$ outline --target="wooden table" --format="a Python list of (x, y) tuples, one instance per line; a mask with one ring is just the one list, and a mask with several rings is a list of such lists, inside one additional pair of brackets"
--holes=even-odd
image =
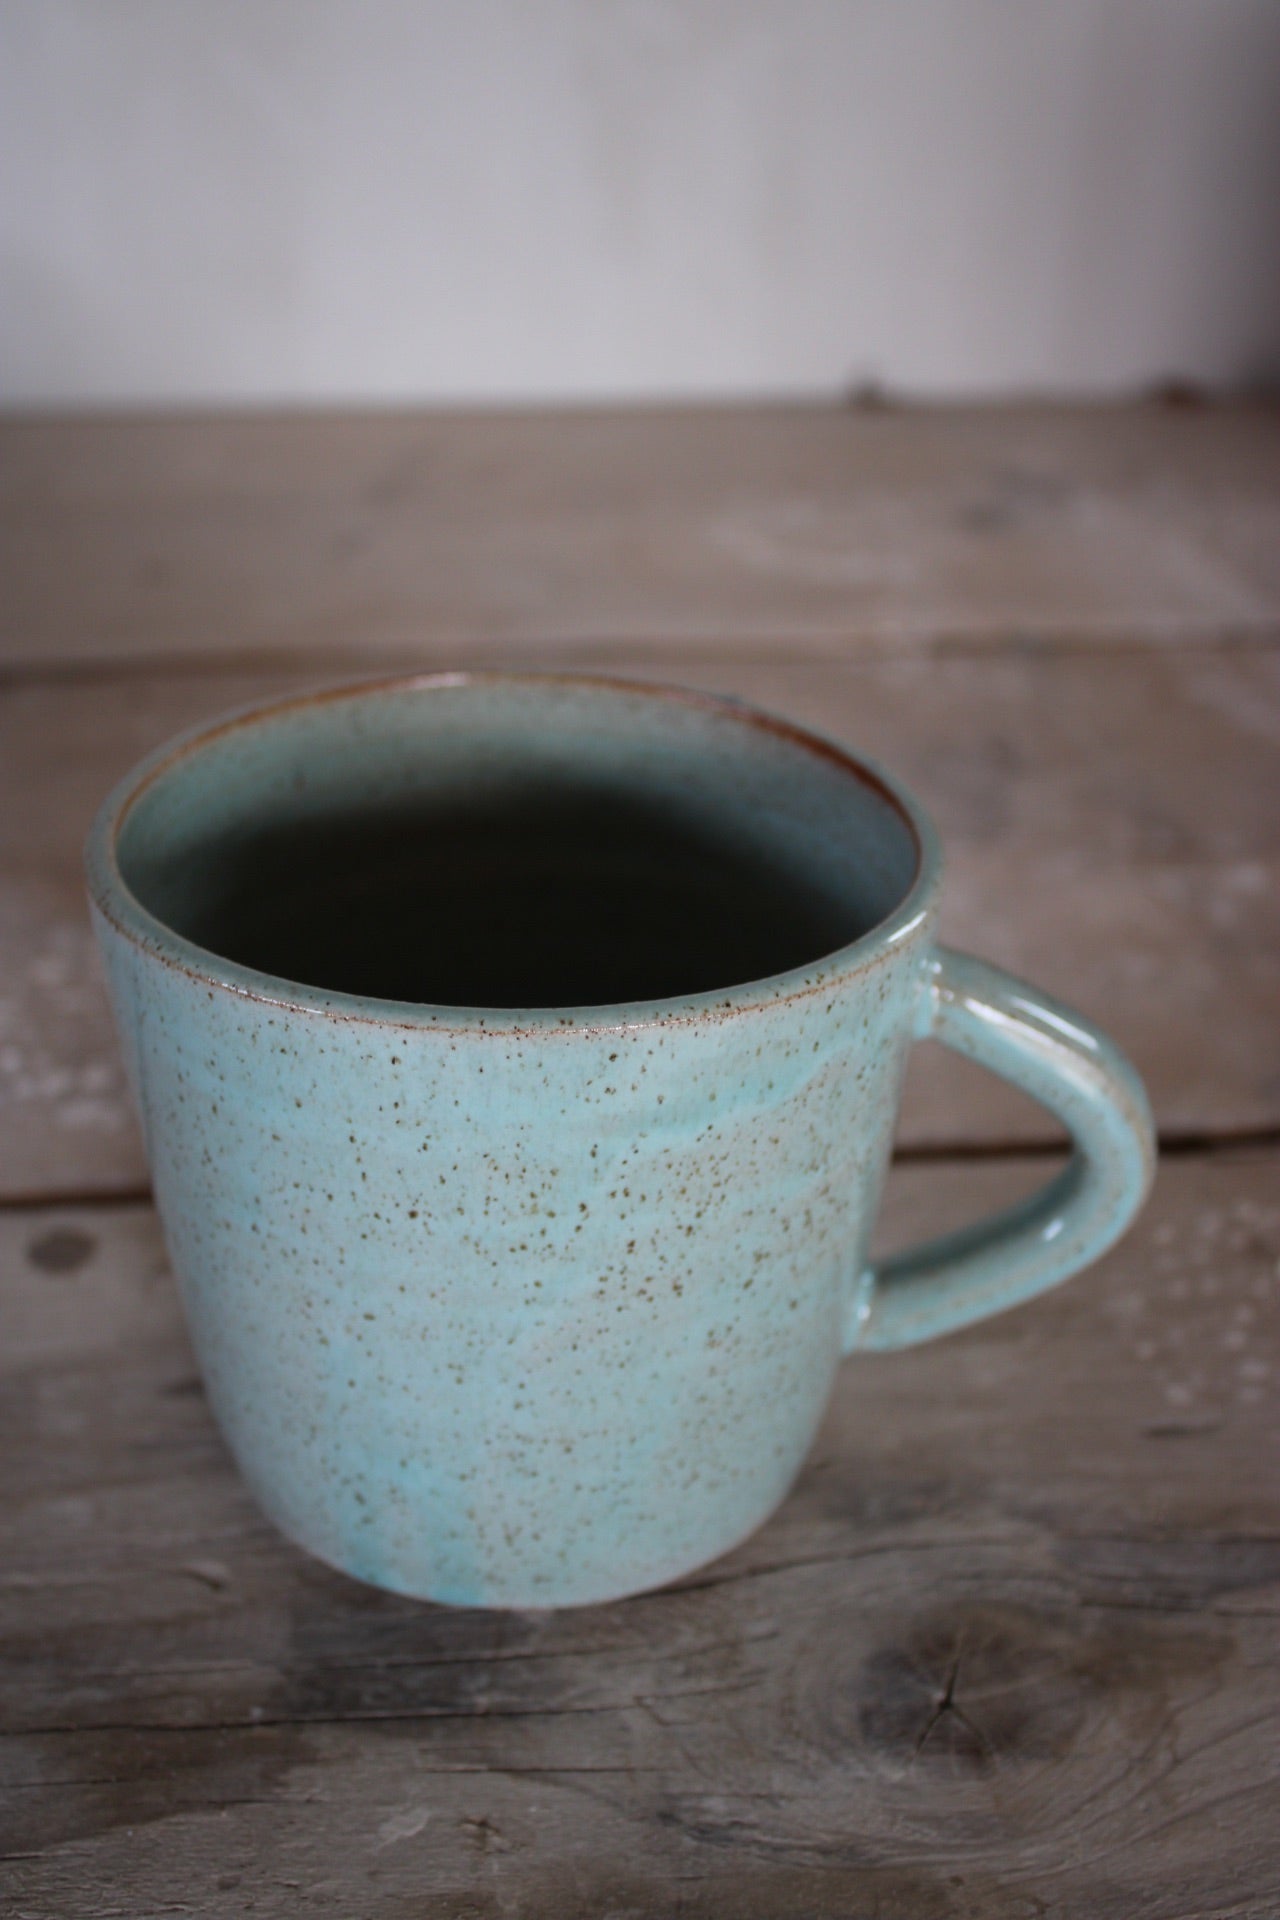
[[(1146, 406), (1115, 410), (732, 409), (665, 413), (11, 422), (0, 431), (0, 1246), (0, 1453), (4, 1538), (0, 1567), (0, 1912), (18, 1915), (370, 1916), (370, 1920), (830, 1916), (887, 1920), (1241, 1920), (1280, 1913), (1280, 1484), (1275, 1370), (1280, 1343), (1280, 416), (1263, 408)], [(1156, 1192), (1137, 1229), (1095, 1270), (1053, 1297), (930, 1348), (848, 1364), (808, 1469), (780, 1515), (732, 1556), (661, 1594), (560, 1616), (459, 1613), (378, 1595), (304, 1560), (255, 1513), (211, 1425), (179, 1316), (85, 928), (77, 857), (92, 805), (133, 758), (181, 725), (266, 692), (373, 668), (505, 661), (589, 664), (731, 690), (819, 724), (896, 767), (934, 810), (950, 854), (946, 935), (1032, 976), (1109, 1026), (1147, 1075), (1166, 1150)], [(891, 1242), (951, 1223), (1042, 1177), (1059, 1144), (1043, 1114), (929, 1046), (914, 1062), (884, 1230)]]

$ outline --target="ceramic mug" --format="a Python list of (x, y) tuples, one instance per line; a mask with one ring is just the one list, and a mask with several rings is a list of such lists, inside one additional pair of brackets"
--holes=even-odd
[[(323, 1561), (385, 1588), (451, 1603), (534, 1608), (598, 1601), (656, 1586), (707, 1562), (756, 1529), (788, 1491), (816, 1432), (841, 1357), (928, 1339), (1025, 1300), (1077, 1271), (1118, 1238), (1143, 1200), (1154, 1164), (1150, 1113), (1139, 1079), (1110, 1042), (1076, 1014), (995, 968), (936, 944), (940, 853), (922, 812), (890, 779), (834, 744), (736, 703), (658, 686), (553, 674), (458, 674), (344, 688), (255, 709), (186, 736), (136, 768), (101, 808), (86, 856), (94, 915), (174, 1269), (211, 1403), (247, 1483), (280, 1529)], [(965, 1232), (872, 1266), (868, 1254), (910, 1044), (929, 1034), (998, 1072), (1058, 1115), (1075, 1144), (1070, 1164), (1028, 1202)]]

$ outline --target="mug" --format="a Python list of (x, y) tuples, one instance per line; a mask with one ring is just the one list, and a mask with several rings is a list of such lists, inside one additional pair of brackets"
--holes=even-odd
[[(813, 1439), (841, 1358), (926, 1340), (1026, 1300), (1082, 1268), (1118, 1238), (1142, 1202), (1154, 1168), (1151, 1118), (1140, 1080), (1112, 1044), (1077, 1014), (992, 966), (937, 945), (940, 851), (922, 811), (889, 777), (834, 743), (738, 703), (672, 687), (520, 671), (415, 677), (320, 692), (247, 711), (182, 737), (129, 774), (100, 810), (86, 850), (92, 908), (168, 1246), (211, 1405), (250, 1490), (284, 1534), (324, 1561), (378, 1587), (454, 1604), (541, 1609), (602, 1601), (661, 1585), (721, 1554), (755, 1530), (787, 1493)], [(874, 1265), (867, 1258), (911, 1043), (929, 1034), (1006, 1077), (1064, 1122), (1075, 1149), (1065, 1170), (1011, 1212)]]

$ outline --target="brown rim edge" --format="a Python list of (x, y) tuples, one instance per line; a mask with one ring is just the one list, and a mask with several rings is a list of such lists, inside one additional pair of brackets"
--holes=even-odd
[[(736, 698), (662, 681), (553, 669), (482, 668), (362, 677), (254, 703), (187, 729), (132, 766), (102, 802), (88, 836), (84, 858), (91, 901), (116, 932), (164, 964), (202, 984), (263, 1004), (353, 1024), (486, 1034), (615, 1032), (633, 1027), (723, 1019), (829, 991), (834, 981), (877, 964), (926, 918), (940, 878), (941, 858), (936, 836), (921, 807), (878, 768), (838, 743), (799, 724)], [(543, 1009), (437, 1006), (432, 1003), (381, 1001), (285, 980), (224, 958), (190, 941), (150, 913), (122, 878), (116, 857), (119, 835), (132, 808), (153, 785), (180, 764), (228, 735), (311, 708), (381, 695), (489, 684), (602, 689), (690, 707), (773, 735), (834, 766), (886, 802), (911, 834), (916, 870), (897, 908), (858, 939), (795, 970), (721, 990), (658, 1001)]]

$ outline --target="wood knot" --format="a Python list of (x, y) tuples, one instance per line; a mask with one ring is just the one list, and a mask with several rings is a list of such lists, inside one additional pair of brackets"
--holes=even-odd
[(32, 1265), (49, 1274), (60, 1276), (68, 1276), (83, 1267), (96, 1250), (97, 1242), (92, 1236), (78, 1229), (61, 1227), (47, 1231), (27, 1246), (27, 1257)]
[(1089, 1676), (1069, 1638), (1049, 1623), (1015, 1609), (963, 1607), (919, 1618), (899, 1637), (874, 1651), (863, 1664), (856, 1686), (858, 1731), (864, 1743), (882, 1757), (901, 1766), (980, 1770), (997, 1762), (1054, 1758), (1070, 1750), (1085, 1719), (1090, 1691)]

